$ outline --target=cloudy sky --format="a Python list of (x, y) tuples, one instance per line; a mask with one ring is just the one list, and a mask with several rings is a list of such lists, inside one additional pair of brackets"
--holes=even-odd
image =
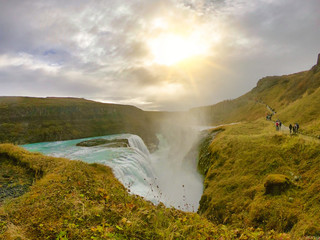
[(317, 55), (320, 51), (320, 0), (314, 0), (124, 0), (0, 0), (0, 96), (38, 96), (81, 97), (99, 101), (134, 105), (145, 110), (184, 110), (191, 107), (212, 104), (225, 99), (235, 98), (250, 90), (260, 78), (270, 75), (282, 75), (309, 69), (316, 63)]

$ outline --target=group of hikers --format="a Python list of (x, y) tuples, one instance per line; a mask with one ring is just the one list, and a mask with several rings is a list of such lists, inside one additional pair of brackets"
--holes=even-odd
[[(290, 134), (294, 134), (298, 133), (299, 129), (299, 124), (297, 123), (293, 124), (290, 124), (289, 126)], [(281, 130), (282, 124), (282, 123), (279, 119), (275, 121), (275, 126), (277, 131)], [(274, 113), (271, 113), (266, 115), (266, 120), (267, 120), (271, 121), (272, 119), (272, 115), (273, 117)]]
[[(289, 126), (290, 134), (297, 134), (299, 130), (299, 124), (297, 123), (293, 124), (294, 125), (290, 124)], [(275, 110), (266, 104), (266, 107), (271, 111), (273, 112), (271, 113), (267, 113), (266, 116), (266, 120), (272, 121), (270, 120), (272, 120), (272, 116), (276, 113)], [(281, 130), (282, 124), (282, 123), (279, 119), (275, 121), (275, 126), (277, 131)], [(263, 103), (261, 100), (258, 102)]]
[[(290, 124), (289, 126), (290, 134), (294, 133), (294, 134), (298, 133), (299, 128), (299, 124), (297, 123), (293, 124), (295, 125)], [(277, 131), (281, 130), (282, 124), (283, 123), (279, 120), (278, 119), (275, 123), (275, 126)]]
[(278, 119), (275, 123), (276, 129), (277, 131), (281, 130), (282, 122), (279, 120)]
[(299, 124), (297, 123), (295, 123), (292, 127), (292, 124), (289, 125), (290, 135), (293, 131), (293, 133), (298, 133), (299, 128)]

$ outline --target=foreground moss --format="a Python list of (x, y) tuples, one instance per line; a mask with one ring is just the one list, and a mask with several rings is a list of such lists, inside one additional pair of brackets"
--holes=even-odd
[(320, 236), (320, 194), (319, 190), (320, 166), (320, 145), (319, 141), (275, 131), (271, 122), (259, 120), (255, 122), (246, 123), (225, 127), (225, 131), (218, 134), (215, 139), (205, 146), (208, 152), (208, 158), (200, 158), (199, 166), (206, 166), (205, 190), (200, 202), (199, 213), (217, 224), (226, 224), (238, 227), (261, 227), (265, 232), (272, 229), (281, 232), (287, 232), (294, 238), (299, 238), (303, 236)]
[(29, 192), (18, 198), (8, 199), (0, 204), (0, 239), (219, 239), (289, 239), (289, 235), (276, 233), (273, 231), (265, 232), (260, 229), (247, 228), (239, 229), (231, 229), (226, 226), (214, 224), (195, 213), (187, 213), (171, 208), (167, 208), (162, 204), (156, 206), (138, 196), (132, 195), (115, 179), (110, 168), (97, 164), (88, 164), (78, 161), (72, 161), (60, 158), (46, 157), (40, 154), (31, 153), (13, 145), (5, 144), (0, 146), (0, 156), (12, 162), (18, 166), (22, 166), (32, 173), (35, 180)]

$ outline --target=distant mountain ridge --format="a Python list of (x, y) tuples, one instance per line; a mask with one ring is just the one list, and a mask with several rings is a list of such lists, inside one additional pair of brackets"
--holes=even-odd
[(157, 140), (150, 122), (147, 118), (146, 113), (140, 109), (133, 106), (103, 103), (77, 98), (43, 98), (21, 97), (0, 97), (0, 142), (11, 142), (20, 144), (26, 143), (61, 140), (71, 139), (112, 134), (127, 133), (137, 134), (142, 137), (149, 146), (157, 144)]

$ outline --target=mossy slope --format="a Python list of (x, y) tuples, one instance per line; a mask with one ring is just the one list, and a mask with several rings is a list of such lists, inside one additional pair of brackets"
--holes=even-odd
[(294, 238), (309, 235), (320, 236), (320, 194), (319, 190), (320, 168), (320, 141), (297, 136), (276, 132), (272, 123), (264, 120), (225, 127), (225, 131), (219, 133), (214, 140), (207, 144), (207, 157), (200, 157), (199, 167), (205, 170), (205, 190), (200, 202), (199, 213), (215, 223), (221, 223), (241, 227), (260, 227), (265, 230), (273, 229), (282, 232), (290, 232)]

